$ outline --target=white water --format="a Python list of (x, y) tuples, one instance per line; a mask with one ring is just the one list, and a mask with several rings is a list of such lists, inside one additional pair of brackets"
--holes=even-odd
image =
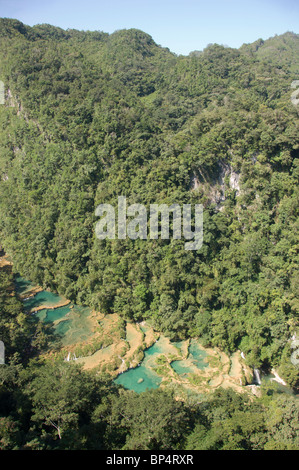
[(260, 374), (258, 369), (254, 368), (253, 371), (254, 378), (257, 384), (260, 385), (261, 385), (261, 381)]

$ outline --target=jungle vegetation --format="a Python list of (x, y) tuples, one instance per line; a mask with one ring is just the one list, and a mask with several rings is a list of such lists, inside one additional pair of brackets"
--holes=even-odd
[[(274, 366), (294, 390), (298, 385), (298, 368), (291, 363), (291, 340), (298, 327), (298, 206), (299, 147), (298, 110), (291, 102), (291, 83), (299, 77), (299, 35), (291, 32), (234, 49), (215, 44), (186, 56), (178, 56), (156, 44), (150, 36), (136, 29), (117, 31), (110, 35), (100, 31), (63, 30), (49, 25), (25, 26), (19, 20), (0, 19), (0, 77), (5, 87), (5, 104), (0, 106), (0, 243), (14, 261), (14, 270), (37, 284), (63, 295), (80, 305), (87, 305), (108, 314), (116, 311), (124, 320), (145, 321), (174, 340), (199, 336), (204, 346), (218, 347), (229, 353), (241, 349), (249, 365), (267, 370)], [(8, 365), (0, 368), (0, 448), (82, 448), (170, 449), (185, 448), (228, 449), (297, 448), (295, 416), (298, 406), (295, 398), (267, 391), (261, 399), (249, 402), (230, 391), (218, 391), (199, 405), (177, 402), (169, 391), (148, 391), (142, 397), (109, 384), (107, 380), (84, 372), (78, 368), (43, 364), (38, 355), (47, 342), (43, 328), (28, 321), (17, 298), (9, 294), (12, 274), (1, 271), (0, 333), (10, 342)], [(199, 251), (185, 251), (183, 240), (98, 240), (95, 236), (95, 209), (101, 202), (116, 205), (119, 194), (126, 196), (129, 204), (204, 204), (204, 243)], [(142, 402), (148, 402), (149, 415), (144, 416)], [(148, 436), (150, 422), (156, 423), (153, 432)], [(47, 407), (43, 401), (55, 402), (55, 407)], [(26, 358), (19, 354), (28, 345)], [(57, 400), (54, 391), (62, 383)], [(173, 428), (168, 424), (171, 409)], [(159, 407), (161, 416), (154, 415)]]

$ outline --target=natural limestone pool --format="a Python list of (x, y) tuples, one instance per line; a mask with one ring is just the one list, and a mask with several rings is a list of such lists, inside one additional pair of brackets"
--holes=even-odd
[(41, 292), (37, 292), (35, 296), (31, 297), (26, 300), (24, 300), (24, 304), (25, 310), (34, 310), (35, 308), (40, 309), (41, 307), (50, 308), (54, 308), (61, 304), (62, 303), (66, 302), (66, 299), (64, 299), (58, 295), (47, 291), (39, 291)]
[(24, 302), (25, 311), (32, 315), (32, 319), (41, 321), (50, 327), (50, 332), (54, 334), (50, 347), (59, 354), (63, 352), (61, 357), (75, 359), (87, 369), (91, 369), (97, 367), (99, 371), (108, 370), (115, 382), (126, 388), (139, 393), (149, 389), (157, 388), (161, 385), (175, 384), (203, 393), (220, 386), (232, 386), (240, 390), (240, 378), (243, 373), (243, 366), (240, 362), (240, 354), (236, 353), (230, 358), (220, 351), (203, 348), (197, 339), (174, 342), (154, 331), (152, 327), (144, 322), (137, 324), (126, 322), (125, 327), (126, 333), (124, 337), (122, 322), (117, 314), (111, 314), (106, 316), (98, 312), (93, 312), (90, 308), (77, 306), (73, 304), (63, 297), (48, 291), (43, 290), (29, 281), (17, 275), (15, 281), (17, 290)]
[(199, 368), (201, 370), (208, 366), (208, 362), (204, 361), (208, 354), (202, 349), (201, 349), (199, 344), (194, 340), (192, 340), (189, 349), (189, 354), (187, 359), (179, 360), (171, 362), (171, 367), (180, 375), (185, 375), (196, 372)]
[[(51, 323), (60, 320), (66, 316), (71, 310), (68, 305), (63, 307), (59, 307), (52, 309), (44, 309), (37, 311), (36, 316), (37, 317), (42, 321), (46, 323)], [(66, 322), (62, 322), (60, 323), (64, 323)]]
[[(93, 331), (89, 316), (91, 312), (90, 308), (73, 305), (63, 297), (51, 292), (43, 290), (38, 291), (35, 295), (30, 296), (30, 292), (37, 287), (31, 282), (18, 275), (15, 278), (15, 283), (18, 294), (22, 295), (25, 311), (32, 313), (34, 317), (47, 324), (52, 324), (55, 333), (60, 339), (62, 346), (66, 346), (80, 342), (85, 341), (93, 335)], [(25, 296), (28, 292), (28, 297)]]
[[(121, 385), (128, 389), (140, 392), (153, 388), (158, 388), (162, 381), (162, 378), (153, 370), (156, 366), (156, 359), (160, 356), (166, 353), (172, 353), (180, 352), (183, 342), (179, 343), (171, 343), (164, 338), (166, 337), (160, 337), (160, 339), (152, 346), (145, 351), (144, 359), (138, 367), (129, 370), (119, 375), (115, 380), (116, 383)], [(194, 373), (205, 368), (210, 364), (204, 360), (207, 356), (207, 354), (195, 340), (191, 340), (188, 350), (189, 354), (187, 359), (177, 360), (171, 362), (171, 366), (175, 372), (181, 376), (185, 376), (190, 373)]]
[(18, 275), (17, 274), (14, 278), (14, 280), (17, 292), (22, 295), (22, 294), (26, 294), (26, 292), (30, 291), (34, 286), (34, 284), (29, 281)]
[(159, 388), (162, 378), (149, 366), (154, 364), (154, 359), (163, 352), (163, 340), (160, 338), (157, 342), (145, 351), (144, 359), (140, 365), (121, 374), (115, 379), (115, 383), (119, 384), (128, 389), (133, 390), (139, 393), (144, 391), (147, 389)]

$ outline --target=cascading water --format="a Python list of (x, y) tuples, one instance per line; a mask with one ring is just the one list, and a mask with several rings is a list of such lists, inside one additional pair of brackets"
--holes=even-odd
[(256, 368), (254, 368), (253, 371), (253, 377), (254, 381), (257, 385), (261, 385), (261, 380), (259, 370)]

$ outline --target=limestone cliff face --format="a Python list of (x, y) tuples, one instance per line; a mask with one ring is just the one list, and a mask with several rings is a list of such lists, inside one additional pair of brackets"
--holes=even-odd
[(239, 196), (241, 190), (240, 187), (240, 174), (234, 170), (230, 164), (222, 162), (219, 162), (218, 166), (219, 170), (214, 178), (209, 178), (198, 168), (191, 178), (190, 190), (197, 191), (201, 190), (208, 197), (210, 204), (216, 204), (217, 209), (221, 210), (221, 206), (225, 199), (225, 192), (228, 190), (234, 190), (236, 195)]
[(291, 101), (294, 106), (298, 106), (299, 104), (299, 80), (294, 80), (291, 84), (291, 88), (296, 90), (292, 92), (291, 97)]

